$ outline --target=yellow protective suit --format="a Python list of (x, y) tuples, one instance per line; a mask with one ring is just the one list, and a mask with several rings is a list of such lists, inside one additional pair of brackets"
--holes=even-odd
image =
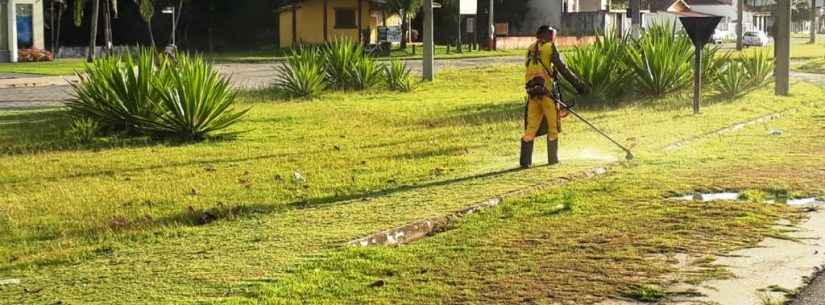
[[(560, 132), (560, 121), (558, 105), (553, 100), (552, 94), (541, 97), (533, 97), (528, 99), (525, 117), (525, 130), (522, 139), (527, 142), (533, 141), (537, 136), (541, 136), (546, 131), (549, 140), (553, 141), (557, 140)], [(543, 77), (546, 81), (545, 87), (549, 90), (554, 89), (555, 75), (555, 70), (553, 56), (555, 49), (554, 43), (549, 42), (545, 43), (539, 42), (535, 42), (529, 49), (526, 65), (525, 82), (529, 81), (536, 77)]]

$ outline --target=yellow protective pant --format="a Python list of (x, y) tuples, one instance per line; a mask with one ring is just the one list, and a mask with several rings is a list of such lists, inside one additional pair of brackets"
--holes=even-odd
[(522, 139), (526, 142), (529, 142), (534, 140), (539, 129), (543, 118), (546, 118), (548, 126), (548, 140), (553, 141), (557, 140), (559, 135), (559, 126), (558, 110), (555, 103), (553, 101), (548, 95), (540, 98), (532, 98), (528, 100), (526, 119), (527, 122), (525, 131)]

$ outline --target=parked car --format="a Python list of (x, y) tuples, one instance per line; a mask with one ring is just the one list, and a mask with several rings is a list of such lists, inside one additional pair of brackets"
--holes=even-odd
[(771, 39), (767, 35), (766, 33), (757, 31), (748, 31), (743, 34), (743, 46), (765, 46), (771, 43)]
[(715, 44), (722, 44), (725, 37), (725, 33), (717, 29), (718, 30), (715, 30), (711, 38), (711, 42)]

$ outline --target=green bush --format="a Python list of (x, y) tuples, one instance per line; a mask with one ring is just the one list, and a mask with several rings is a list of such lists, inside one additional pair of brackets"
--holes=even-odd
[(371, 58), (366, 57), (362, 57), (352, 64), (352, 69), (349, 74), (349, 80), (352, 89), (361, 90), (374, 88), (382, 82), (383, 73), (384, 69), (382, 65), (378, 63)]
[(352, 89), (357, 87), (353, 78), (357, 64), (359, 64), (365, 56), (363, 47), (359, 44), (353, 42), (349, 40), (344, 40), (329, 44), (322, 48), (322, 55), (327, 78), (331, 87), (337, 89)]
[(103, 58), (87, 65), (83, 73), (77, 73), (81, 81), (73, 85), (74, 99), (67, 104), (75, 118), (89, 118), (108, 131), (119, 132), (125, 131), (131, 134), (175, 138), (188, 140), (204, 138), (237, 122), (247, 111), (233, 111), (235, 92), (230, 87), (228, 79), (222, 77), (200, 57), (193, 57), (180, 53), (176, 63), (154, 52), (144, 50), (135, 55), (129, 54), (121, 56)]
[(236, 92), (231, 86), (229, 79), (222, 76), (201, 57), (179, 56), (167, 82), (159, 78), (155, 83), (161, 91), (159, 102), (161, 113), (155, 120), (151, 122), (149, 130), (156, 134), (187, 140), (199, 140), (204, 139), (213, 133), (227, 128), (236, 123), (247, 113), (249, 109), (238, 111), (234, 109)]
[(691, 83), (693, 51), (693, 46), (689, 38), (683, 33), (677, 31), (674, 24), (661, 23), (653, 25), (638, 39), (631, 43), (632, 47), (627, 49), (626, 63), (630, 69), (637, 88), (641, 93), (655, 96), (659, 96), (686, 88)]
[(774, 62), (771, 57), (770, 50), (762, 49), (752, 54), (754, 55), (740, 58), (740, 60), (748, 74), (750, 80), (749, 85), (751, 87), (758, 87), (763, 85), (768, 81), (774, 70)]
[(112, 131), (125, 131), (131, 133), (140, 132), (145, 126), (144, 122), (150, 122), (158, 116), (160, 111), (156, 106), (160, 91), (155, 83), (163, 83), (169, 73), (167, 61), (159, 58), (155, 53), (143, 50), (136, 56), (128, 55), (107, 57), (86, 65), (82, 73), (77, 73), (80, 82), (71, 84), (74, 90), (74, 98), (66, 105), (76, 113), (95, 120), (105, 129)]
[(723, 66), (730, 58), (729, 53), (727, 53), (720, 55), (721, 48), (718, 45), (710, 45), (705, 46), (702, 53), (702, 81), (704, 85), (712, 86), (716, 80), (718, 74), (721, 70)]
[[(625, 40), (614, 35), (600, 35), (595, 43), (576, 48), (567, 55), (567, 63), (571, 71), (575, 73), (580, 79), (591, 86), (590, 96), (584, 98), (584, 100), (601, 103), (613, 100), (622, 95), (627, 87), (627, 79), (630, 74), (628, 68), (622, 60), (625, 56), (627, 45)], [(565, 91), (572, 92), (572, 86), (564, 82)]]
[(384, 78), (389, 89), (397, 91), (409, 91), (412, 87), (412, 82), (410, 78), (410, 69), (403, 62), (399, 61), (393, 61), (388, 65), (384, 67)]
[(735, 98), (747, 92), (751, 81), (747, 71), (743, 64), (738, 60), (729, 60), (723, 67), (717, 77), (716, 81), (713, 86), (715, 90), (719, 92), (721, 96), (730, 99)]
[(315, 98), (321, 95), (327, 87), (327, 80), (321, 56), (318, 50), (314, 49), (296, 50), (291, 54), (286, 63), (277, 67), (277, 73), (276, 86), (288, 96), (292, 98)]
[(73, 119), (70, 127), (67, 133), (68, 138), (74, 143), (83, 144), (93, 141), (100, 131), (100, 127), (97, 121), (91, 118), (81, 116)]

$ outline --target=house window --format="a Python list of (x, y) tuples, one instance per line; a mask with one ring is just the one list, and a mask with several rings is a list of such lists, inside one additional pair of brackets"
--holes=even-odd
[(356, 19), (356, 10), (347, 8), (336, 8), (335, 11), (335, 28), (342, 29), (352, 29), (357, 28)]

